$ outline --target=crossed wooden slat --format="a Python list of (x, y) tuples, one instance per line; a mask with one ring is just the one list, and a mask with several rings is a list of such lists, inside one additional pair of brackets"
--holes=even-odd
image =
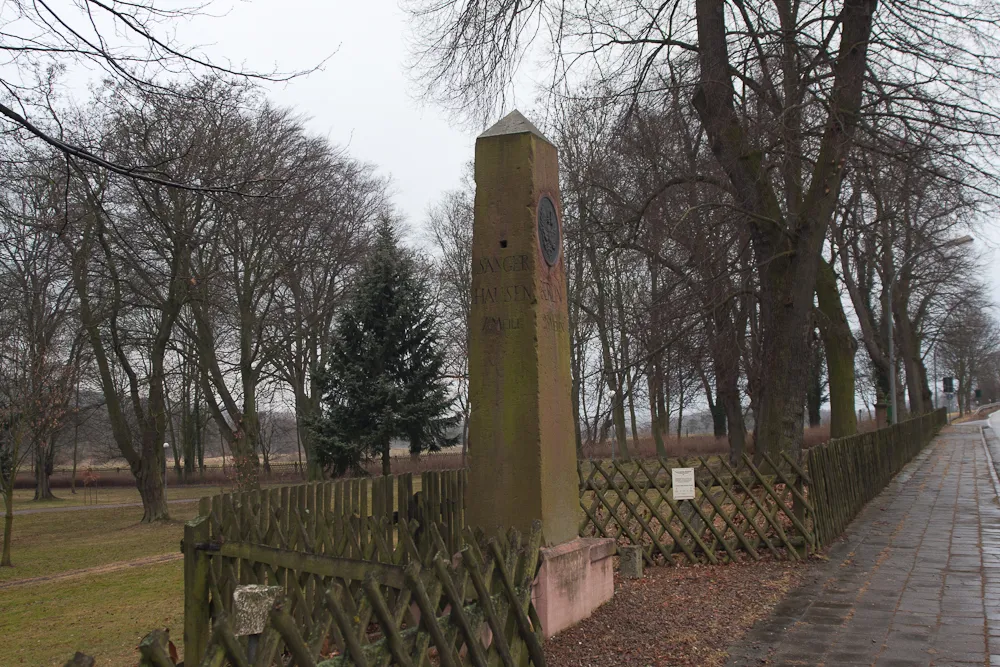
[[(450, 527), (430, 526), (428, 541), (434, 548), (425, 552), (423, 561), (413, 558), (405, 565), (397, 564), (418, 551), (408, 528), (399, 531), (398, 550), (386, 551), (384, 524), (372, 520), (367, 531), (372, 543), (380, 543), (378, 556), (389, 556), (394, 562), (381, 565), (383, 574), (371, 568), (354, 594), (346, 582), (322, 576), (319, 565), (313, 572), (268, 566), (252, 572), (284, 580), (284, 591), (270, 611), (269, 620), (251, 663), (243, 640), (233, 635), (215, 567), (210, 570), (209, 583), (213, 609), (212, 631), (201, 666), (230, 664), (242, 667), (267, 667), (284, 654), (300, 667), (352, 665), (425, 665), (432, 652), (441, 666), (544, 665), (538, 620), (531, 605), (531, 585), (537, 570), (542, 527), (538, 521), (526, 539), (512, 529), (505, 538), (484, 540), (468, 528), (462, 532), (463, 546), (453, 558), (446, 550)], [(145, 664), (174, 667), (166, 652), (166, 634), (156, 630), (145, 638), (139, 648)], [(327, 567), (335, 559), (316, 553), (310, 557)], [(232, 542), (220, 551), (227, 553), (249, 548)], [(331, 657), (320, 656), (326, 645), (335, 650)], [(216, 556), (216, 560), (237, 562), (241, 559)], [(374, 636), (370, 634), (371, 623), (379, 629)], [(307, 587), (316, 586), (316, 594), (311, 596)]]
[(676, 466), (696, 468), (696, 499), (689, 501), (674, 501), (671, 491), (671, 461), (613, 461), (609, 464), (601, 461), (581, 462), (579, 470), (581, 507), (584, 513), (580, 528), (580, 535), (597, 535), (615, 539), (618, 545), (635, 544), (644, 546), (644, 558), (651, 563), (658, 557), (671, 564), (678, 553), (693, 563), (703, 559), (711, 563), (739, 560), (746, 557), (757, 561), (763, 548), (776, 558), (800, 559), (805, 550), (818, 548), (816, 513), (808, 496), (812, 483), (803, 467), (785, 454), (779, 466), (771, 456), (763, 455), (760, 466), (745, 454), (736, 467), (722, 457), (677, 458)]

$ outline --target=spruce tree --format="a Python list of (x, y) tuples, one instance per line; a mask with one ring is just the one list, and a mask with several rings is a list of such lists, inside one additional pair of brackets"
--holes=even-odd
[(453, 393), (444, 375), (444, 354), (438, 342), (437, 318), (427, 297), (428, 290), (412, 257), (401, 247), (391, 222), (385, 219), (377, 224), (373, 251), (354, 282), (348, 304), (337, 323), (329, 363), (320, 376), (323, 408), (321, 417), (312, 425), (317, 437), (317, 453), (320, 464), (333, 475), (361, 471), (361, 465), (381, 455), (383, 474), (390, 474), (390, 444), (393, 439), (407, 439), (414, 454), (456, 444), (457, 438), (448, 435), (458, 421), (452, 411)]

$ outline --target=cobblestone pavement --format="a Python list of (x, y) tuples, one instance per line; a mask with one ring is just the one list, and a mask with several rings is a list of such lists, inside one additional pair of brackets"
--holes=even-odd
[(1000, 666), (1000, 509), (992, 458), (1000, 462), (1000, 441), (992, 441), (996, 452), (991, 458), (984, 447), (983, 423), (948, 427), (918, 458), (906, 467), (880, 496), (868, 505), (850, 527), (844, 540), (830, 549), (830, 560), (816, 569), (816, 575), (791, 594), (740, 643), (730, 649), (729, 665), (858, 665), (901, 666), (978, 664)]

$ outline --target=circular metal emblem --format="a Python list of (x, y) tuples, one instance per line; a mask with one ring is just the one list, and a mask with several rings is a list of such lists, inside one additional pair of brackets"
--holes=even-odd
[(537, 216), (538, 238), (543, 257), (549, 266), (554, 266), (559, 259), (560, 247), (560, 231), (558, 217), (554, 203), (549, 196), (543, 195), (539, 201), (537, 209)]

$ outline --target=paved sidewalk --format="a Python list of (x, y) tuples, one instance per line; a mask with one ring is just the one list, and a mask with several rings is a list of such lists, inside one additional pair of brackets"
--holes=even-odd
[(766, 622), (758, 624), (742, 642), (730, 649), (730, 665), (958, 665), (963, 664), (1000, 665), (1000, 508), (991, 468), (979, 425), (960, 425), (947, 429), (876, 498), (849, 527), (845, 540), (831, 548), (830, 561), (821, 565), (812, 579), (787, 597)]

